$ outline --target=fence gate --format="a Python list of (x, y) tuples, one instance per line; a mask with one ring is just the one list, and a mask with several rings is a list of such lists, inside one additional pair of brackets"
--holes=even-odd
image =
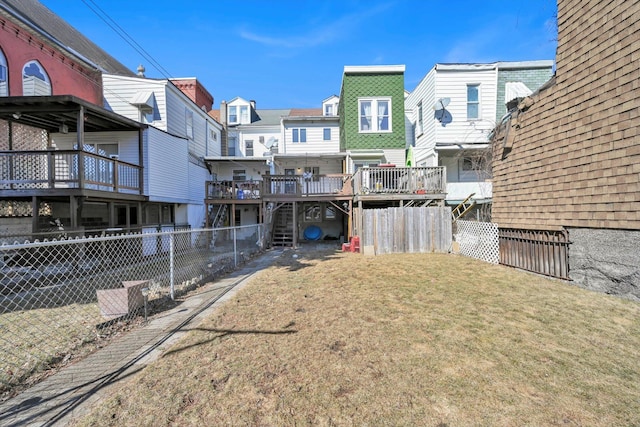
[(452, 225), (450, 207), (401, 207), (397, 208), (375, 209), (362, 209), (361, 244), (361, 250), (366, 254), (409, 253), (446, 252), (450, 250), (452, 242)]
[(569, 260), (568, 249), (569, 243), (568, 232), (564, 230), (553, 231), (539, 230), (529, 230), (509, 228), (499, 228), (500, 252), (500, 263), (541, 274), (559, 278), (569, 280)]

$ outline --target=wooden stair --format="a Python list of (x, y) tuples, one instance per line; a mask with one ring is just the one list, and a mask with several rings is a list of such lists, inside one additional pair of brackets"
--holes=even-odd
[(294, 241), (293, 216), (293, 206), (289, 203), (287, 203), (282, 205), (276, 210), (271, 243), (273, 247), (293, 247)]

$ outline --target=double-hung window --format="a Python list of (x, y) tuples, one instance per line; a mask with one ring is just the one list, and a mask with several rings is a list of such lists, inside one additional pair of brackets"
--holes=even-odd
[(359, 132), (363, 133), (382, 132), (391, 132), (392, 128), (391, 123), (391, 98), (373, 98), (369, 99), (358, 99), (359, 109)]
[(324, 128), (323, 131), (323, 141), (331, 141), (331, 128)]
[(245, 143), (245, 155), (248, 157), (250, 157), (254, 155), (254, 149), (253, 140), (246, 140)]
[(237, 107), (235, 106), (229, 106), (229, 118), (228, 116), (229, 123), (238, 123)]
[(241, 123), (245, 124), (250, 122), (249, 117), (249, 110), (248, 106), (244, 105), (245, 106), (240, 106), (240, 123)]
[(295, 143), (305, 143), (307, 142), (306, 137), (306, 129), (304, 128), (299, 129), (295, 128), (293, 129), (292, 130), (292, 142)]
[(479, 98), (480, 84), (467, 84), (467, 120), (476, 120), (480, 118), (480, 105)]

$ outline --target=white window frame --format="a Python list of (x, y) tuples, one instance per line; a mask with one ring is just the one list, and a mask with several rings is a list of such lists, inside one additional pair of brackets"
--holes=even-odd
[(417, 107), (418, 111), (417, 112), (418, 115), (417, 120), (417, 126), (416, 133), (418, 136), (423, 134), (424, 130), (423, 123), (423, 104), (424, 103), (420, 102)]
[[(390, 133), (393, 131), (392, 126), (392, 97), (370, 97), (366, 98), (358, 98), (358, 129), (359, 133)], [(378, 116), (378, 107), (380, 102), (388, 102), (388, 116), (387, 114), (388, 124), (387, 129), (379, 129), (379, 121), (381, 117)], [(371, 102), (371, 120), (370, 118), (371, 125), (371, 129), (363, 130), (363, 126), (362, 118), (370, 116), (363, 116), (362, 111), (362, 104), (365, 102)]]
[(293, 128), (292, 131), (292, 143), (305, 143), (307, 142), (306, 133), (306, 128)]
[(185, 108), (185, 133), (187, 137), (188, 138), (193, 140), (194, 138), (194, 118), (193, 111), (187, 108)]
[[(481, 87), (480, 83), (470, 83), (466, 85), (467, 91), (466, 95), (467, 99), (466, 102), (467, 108), (466, 112), (467, 116), (467, 120), (470, 121), (481, 120), (481, 102), (480, 104), (481, 97)], [(469, 89), (474, 86), (477, 90), (477, 101), (470, 101), (469, 96)], [(469, 117), (469, 105), (477, 105), (477, 117)]]
[(247, 105), (240, 105), (239, 108), (239, 115), (238, 113), (239, 118), (238, 122), (243, 124), (250, 123), (249, 116), (249, 106)]
[(332, 129), (330, 128), (323, 128), (323, 141), (331, 141), (332, 137)]
[(245, 140), (245, 154), (247, 157), (251, 157), (254, 156), (254, 147), (253, 140)]
[[(228, 107), (228, 122), (231, 123), (238, 123), (238, 107), (234, 105)], [(232, 116), (236, 118), (232, 120)], [(232, 112), (233, 110), (233, 114)]]

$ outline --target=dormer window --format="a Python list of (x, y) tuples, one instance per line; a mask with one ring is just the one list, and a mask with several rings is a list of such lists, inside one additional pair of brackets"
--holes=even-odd
[(334, 114), (333, 109), (333, 105), (331, 104), (326, 104), (325, 107), (324, 115), (327, 116), (333, 116)]
[(235, 106), (229, 106), (229, 123), (237, 123), (238, 121), (237, 111), (237, 107)]
[(248, 106), (244, 105), (246, 106), (240, 106), (240, 123), (250, 123), (249, 116), (249, 111)]

